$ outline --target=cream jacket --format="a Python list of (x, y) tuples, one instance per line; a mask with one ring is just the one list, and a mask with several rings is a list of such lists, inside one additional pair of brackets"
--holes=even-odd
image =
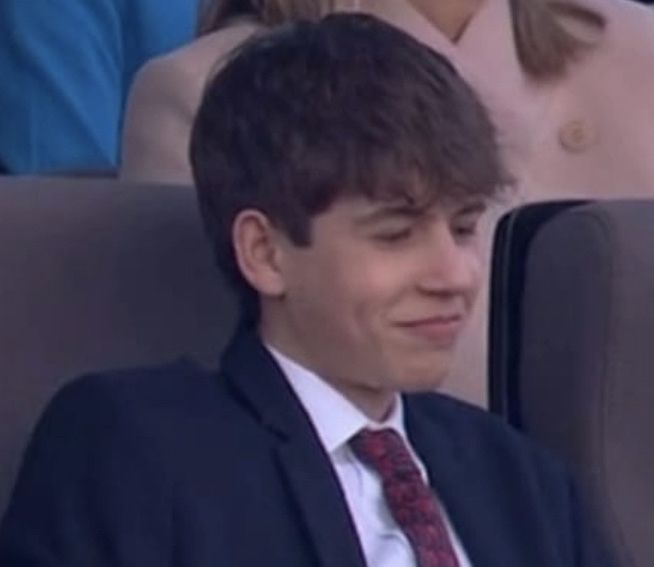
[(119, 176), (127, 180), (192, 185), (192, 180), (188, 152), (192, 122), (199, 106), (207, 79), (218, 69), (235, 49), (261, 28), (251, 21), (244, 20), (229, 27), (202, 37), (185, 46), (167, 54), (153, 59), (138, 72), (128, 98), (123, 128)]
[[(494, 212), (482, 235), (485, 260), (489, 255), (492, 225), (502, 211), (521, 202), (574, 197), (601, 198), (654, 195), (654, 11), (629, 0), (579, 0), (606, 16), (607, 27), (596, 48), (585, 56), (562, 81), (546, 85), (533, 83), (521, 70), (513, 42), (508, 0), (486, 0), (455, 45), (411, 7), (401, 0), (358, 0), (352, 8), (372, 13), (400, 27), (448, 57), (479, 93), (496, 124), (503, 155), (517, 180), (517, 187)], [(140, 72), (130, 97), (124, 132), (121, 176), (128, 179), (191, 184), (187, 152), (190, 125), (207, 75), (228, 51), (258, 29), (252, 24), (240, 24), (207, 36), (167, 56), (153, 60)], [(484, 290), (476, 313), (463, 340), (457, 365), (445, 390), (482, 405), (486, 397), (486, 363), (487, 289)]]

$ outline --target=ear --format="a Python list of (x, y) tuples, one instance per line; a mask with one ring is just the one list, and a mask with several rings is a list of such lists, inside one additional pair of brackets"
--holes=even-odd
[(262, 212), (252, 209), (247, 209), (239, 212), (232, 225), (232, 241), (237, 264), (243, 276), (250, 285), (262, 295), (276, 297), (282, 296), (285, 291), (284, 279), (280, 271), (281, 241), (282, 236)]

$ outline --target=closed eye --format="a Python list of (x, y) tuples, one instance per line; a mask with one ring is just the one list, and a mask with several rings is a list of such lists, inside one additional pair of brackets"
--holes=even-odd
[(409, 239), (412, 233), (412, 228), (401, 228), (403, 229), (382, 231), (374, 234), (373, 238), (377, 241), (384, 243), (389, 243), (389, 244), (403, 241)]
[(462, 241), (466, 241), (474, 239), (478, 234), (479, 223), (486, 209), (485, 203), (479, 202), (469, 204), (465, 206), (455, 214), (451, 221), (451, 232), (454, 237)]
[(453, 232), (455, 236), (462, 237), (466, 237), (475, 236), (477, 233), (477, 224), (463, 225), (454, 227)]
[(466, 242), (474, 239), (478, 236), (479, 221), (479, 217), (475, 215), (474, 217), (465, 218), (459, 219), (451, 225), (451, 232), (454, 238), (460, 241)]

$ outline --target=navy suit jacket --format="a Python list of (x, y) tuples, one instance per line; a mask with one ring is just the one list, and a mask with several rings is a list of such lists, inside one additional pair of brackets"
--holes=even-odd
[[(4, 567), (259, 567), (266, 565), (285, 567), (362, 567), (366, 564), (337, 477), (306, 413), (266, 349), (252, 333), (240, 332), (226, 352), (220, 373), (210, 373), (185, 360), (165, 367), (120, 372), (84, 378), (65, 387), (50, 404), (33, 435), (8, 512), (0, 529), (0, 564)], [(609, 563), (584, 522), (570, 481), (560, 466), (494, 417), (461, 402), (434, 394), (406, 395), (406, 422), (409, 438), (427, 467), (430, 482), (445, 506), (474, 567), (603, 567)]]

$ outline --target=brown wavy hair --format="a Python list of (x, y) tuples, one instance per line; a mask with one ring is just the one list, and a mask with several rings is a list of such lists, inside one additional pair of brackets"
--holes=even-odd
[(330, 15), (318, 23), (303, 21), (250, 42), (210, 81), (192, 128), (190, 156), (203, 219), (213, 244), (219, 267), (242, 294), (246, 313), (254, 304), (251, 288), (242, 277), (233, 254), (231, 227), (239, 211), (250, 207), (262, 212), (299, 247), (311, 244), (311, 220), (343, 196), (359, 196), (377, 200), (400, 200), (417, 211), (443, 198), (461, 202), (471, 197), (485, 202), (497, 198), (509, 179), (499, 155), (493, 124), (477, 96), (446, 59), (411, 36), (382, 21), (363, 14), (340, 14)]
[(303, 20), (316, 20), (334, 9), (334, 0), (205, 0), (201, 5), (198, 29), (198, 35), (203, 35), (221, 28), (228, 24), (232, 19), (245, 16), (250, 17), (266, 26), (274, 26), (288, 21)]
[(510, 0), (515, 42), (519, 59), (523, 69), (532, 79), (546, 81), (558, 78), (565, 74), (570, 65), (577, 60), (593, 46), (593, 41), (576, 32), (580, 27), (587, 28), (589, 32), (602, 32), (606, 26), (605, 18), (599, 13), (572, 1), (556, 0)]

